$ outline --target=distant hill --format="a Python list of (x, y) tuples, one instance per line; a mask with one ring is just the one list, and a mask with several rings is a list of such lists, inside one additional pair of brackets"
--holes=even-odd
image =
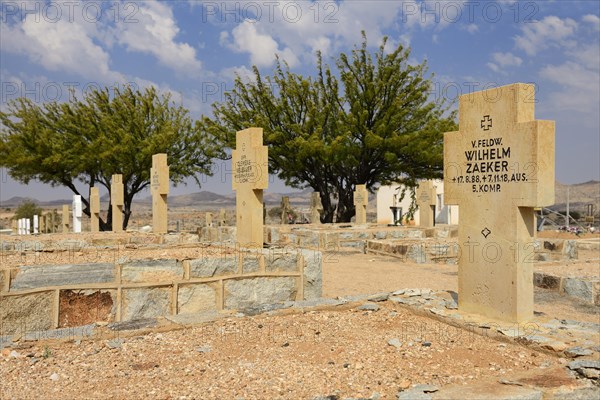
[(591, 181), (571, 185), (567, 185), (556, 182), (555, 191), (555, 204), (551, 208), (555, 210), (565, 210), (567, 201), (567, 188), (569, 193), (569, 205), (572, 210), (576, 210), (585, 211), (587, 204), (594, 204), (595, 214), (600, 210), (600, 181)]
[[(587, 204), (594, 204), (596, 212), (600, 211), (600, 181), (589, 181), (568, 186), (557, 181), (555, 186), (556, 198), (555, 204), (551, 208), (556, 210), (565, 208), (567, 199), (567, 186), (569, 189), (569, 199), (571, 209), (583, 210)], [(202, 191), (189, 194), (168, 196), (169, 207), (189, 207), (210, 208), (231, 207), (235, 205), (235, 192), (225, 195), (218, 194), (208, 191)], [(282, 193), (277, 193), (265, 191), (263, 197), (264, 201), (268, 207), (274, 207), (279, 205), (283, 196), (288, 196), (293, 207), (308, 207), (310, 203), (310, 196), (313, 191), (310, 187), (301, 191)], [(45, 201), (15, 196), (0, 203), (1, 208), (16, 207), (27, 200), (31, 200), (43, 207), (59, 207), (65, 204), (71, 204), (72, 199)], [(147, 205), (151, 205), (151, 195), (144, 198), (136, 198), (134, 203)], [(369, 198), (370, 204), (375, 205), (375, 195), (370, 193)], [(101, 197), (102, 203), (107, 203), (109, 199), (107, 194)]]

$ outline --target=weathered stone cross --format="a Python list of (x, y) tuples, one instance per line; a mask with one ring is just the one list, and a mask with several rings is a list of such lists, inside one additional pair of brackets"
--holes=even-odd
[(435, 223), (436, 190), (431, 180), (427, 180), (425, 181), (421, 181), (417, 190), (416, 195), (417, 204), (419, 209), (419, 225), (422, 227), (433, 227)]
[(311, 214), (311, 223), (314, 224), (319, 224), (321, 223), (320, 219), (320, 215), (323, 210), (320, 194), (319, 192), (313, 192), (311, 195), (311, 206), (310, 210)]
[(366, 211), (368, 203), (368, 192), (365, 184), (357, 184), (355, 190), (353, 199), (354, 201), (356, 217), (355, 218), (355, 224), (366, 224), (367, 222)]
[(268, 187), (268, 148), (262, 145), (263, 141), (263, 128), (249, 128), (236, 133), (236, 148), (232, 152), (233, 179), (232, 187), (236, 192), (236, 211), (237, 243), (243, 247), (262, 247), (263, 243), (263, 190)]
[(90, 187), (90, 198), (89, 202), (90, 210), (90, 232), (99, 232), (99, 222), (100, 206), (99, 187)]
[(534, 208), (554, 204), (554, 122), (534, 120), (534, 85), (515, 84), (461, 96), (459, 102), (459, 131), (444, 133), (444, 165), (445, 203), (460, 205), (459, 242), (461, 253), (459, 261), (459, 310), (511, 322), (521, 322), (533, 318), (533, 239), (535, 235)]
[(169, 168), (167, 164), (167, 154), (162, 153), (152, 155), (151, 183), (153, 222), (153, 233), (167, 233), (168, 228), (168, 224), (167, 209), (168, 211), (167, 197), (169, 193)]
[(124, 188), (123, 179), (121, 174), (114, 174), (111, 178), (111, 193), (112, 215), (112, 228), (113, 232), (123, 232), (123, 218), (124, 196)]

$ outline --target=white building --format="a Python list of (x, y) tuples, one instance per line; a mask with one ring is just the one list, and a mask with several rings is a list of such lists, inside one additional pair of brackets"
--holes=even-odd
[[(381, 186), (377, 192), (377, 224), (389, 224), (393, 223), (392, 218), (392, 212), (390, 209), (394, 202), (394, 194), (399, 198), (402, 188), (400, 184), (396, 184), (388, 186)], [(457, 205), (446, 205), (444, 202), (444, 184), (442, 180), (432, 180), (436, 191), (436, 195), (435, 220), (436, 224), (450, 224), (454, 225), (458, 224), (459, 218), (459, 210)], [(410, 192), (408, 189), (402, 202), (397, 202), (396, 206), (402, 207), (403, 216), (408, 212), (411, 202)], [(414, 214), (413, 219), (416, 226), (420, 225), (418, 207)], [(403, 219), (403, 224), (406, 224), (404, 218)]]

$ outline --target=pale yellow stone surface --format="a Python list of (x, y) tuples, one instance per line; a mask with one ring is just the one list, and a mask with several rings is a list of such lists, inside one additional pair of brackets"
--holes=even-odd
[(62, 232), (64, 233), (68, 233), (69, 231), (70, 220), (69, 215), (69, 206), (67, 205), (63, 205), (62, 212)]
[(100, 203), (99, 188), (95, 187), (90, 187), (90, 198), (89, 202), (90, 206), (90, 228), (91, 232), (99, 232), (99, 223)]
[(434, 221), (435, 215), (436, 197), (436, 188), (431, 180), (424, 181), (421, 181), (416, 192), (416, 199), (419, 212), (419, 226), (427, 228), (433, 227), (435, 225)]
[(356, 211), (355, 224), (366, 224), (366, 211), (368, 203), (368, 193), (365, 184), (360, 184), (356, 186), (354, 194), (354, 203)]
[(46, 216), (44, 215), (40, 215), (39, 220), (39, 232), (41, 233), (45, 233), (46, 231)]
[(226, 210), (222, 208), (221, 208), (219, 212), (219, 226), (226, 226), (227, 224), (227, 217)]
[(319, 224), (321, 223), (320, 219), (320, 215), (323, 210), (320, 194), (319, 192), (313, 192), (311, 195), (311, 206), (310, 210), (311, 216), (311, 223), (314, 224)]
[(459, 131), (444, 133), (444, 179), (446, 204), (458, 204), (460, 208), (459, 239), (461, 254), (459, 261), (459, 310), (479, 314), (489, 318), (513, 322), (522, 322), (533, 318), (533, 239), (535, 235), (534, 208), (554, 204), (554, 156), (555, 152), (554, 122), (534, 120), (534, 85), (514, 84), (461, 96), (459, 102)]
[(208, 212), (207, 212), (205, 216), (206, 220), (206, 226), (208, 227), (212, 227), (213, 225), (213, 217), (212, 213)]
[(152, 155), (151, 182), (153, 221), (153, 233), (167, 233), (168, 224), (167, 213), (167, 198), (169, 191), (169, 168), (167, 164), (167, 154), (162, 153)]
[(236, 192), (236, 216), (237, 240), (240, 245), (253, 247), (258, 246), (262, 247), (263, 241), (263, 190), (268, 187), (268, 148), (262, 145), (263, 141), (263, 128), (249, 128), (236, 133), (236, 148), (232, 152), (232, 164), (233, 176), (232, 187)]
[(289, 203), (289, 197), (287, 196), (283, 196), (281, 202), (280, 206), (281, 212), (281, 224), (287, 224), (289, 223), (288, 214), (291, 210), (291, 207)]
[(111, 178), (111, 195), (112, 217), (112, 228), (113, 232), (123, 232), (123, 218), (124, 196), (124, 188), (122, 176), (121, 174), (114, 174)]

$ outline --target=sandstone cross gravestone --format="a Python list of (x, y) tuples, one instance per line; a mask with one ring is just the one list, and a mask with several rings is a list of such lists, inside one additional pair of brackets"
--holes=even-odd
[(90, 232), (99, 232), (99, 225), (100, 203), (99, 188), (95, 187), (90, 187), (90, 198), (89, 202), (90, 206)]
[(124, 186), (122, 176), (121, 174), (114, 174), (111, 178), (111, 196), (112, 218), (112, 231), (116, 233), (117, 232), (123, 232), (123, 218), (124, 196)]
[(67, 205), (63, 205), (62, 216), (62, 232), (64, 233), (68, 233), (69, 231), (69, 220), (70, 222), (69, 213), (69, 206)]
[(47, 215), (42, 214), (40, 215), (39, 224), (39, 230), (42, 234), (46, 233), (47, 225)]
[(281, 224), (289, 224), (290, 220), (291, 207), (289, 203), (289, 197), (287, 196), (283, 196), (281, 202), (280, 206), (281, 212)]
[(367, 224), (367, 217), (366, 217), (368, 201), (368, 193), (365, 184), (360, 184), (356, 186), (354, 193), (354, 198), (353, 198), (356, 211), (355, 224)]
[(446, 204), (458, 204), (460, 208), (459, 243), (461, 250), (459, 261), (459, 310), (511, 322), (522, 322), (533, 318), (533, 270), (535, 225), (534, 220), (534, 208), (554, 204), (554, 122), (534, 120), (534, 86), (529, 84), (514, 84), (461, 96), (459, 100), (459, 131), (444, 133), (444, 179)]
[(237, 241), (240, 246), (263, 247), (263, 190), (268, 187), (268, 148), (262, 145), (263, 141), (263, 128), (250, 128), (236, 133), (236, 148), (232, 152), (233, 178), (232, 187), (236, 192), (236, 215)]
[(310, 210), (311, 214), (311, 223), (314, 224), (318, 224), (321, 222), (320, 219), (320, 215), (323, 210), (323, 208), (319, 192), (313, 192), (311, 195), (311, 206)]
[(429, 228), (435, 225), (436, 190), (431, 180), (420, 181), (419, 187), (416, 192), (416, 198), (419, 211), (419, 225), (422, 227)]
[(49, 233), (56, 233), (58, 230), (58, 213), (56, 209), (54, 209), (50, 214), (49, 218), (50, 222), (50, 226)]
[(161, 153), (152, 155), (151, 181), (153, 222), (153, 233), (167, 233), (168, 228), (167, 207), (167, 196), (169, 193), (169, 168), (167, 164), (167, 154)]
[(221, 208), (219, 212), (219, 218), (218, 225), (221, 226), (226, 226), (227, 224), (227, 218), (225, 209)]

